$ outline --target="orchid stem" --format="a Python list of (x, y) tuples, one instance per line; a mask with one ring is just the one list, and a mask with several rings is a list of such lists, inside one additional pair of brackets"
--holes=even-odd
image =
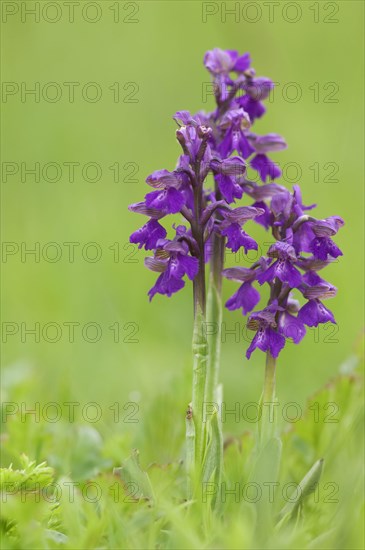
[(263, 392), (261, 402), (261, 410), (262, 414), (261, 418), (260, 435), (260, 442), (262, 448), (275, 433), (276, 415), (275, 407), (276, 399), (276, 386), (275, 382), (276, 370), (276, 360), (268, 350), (266, 357), (266, 362), (264, 384)]

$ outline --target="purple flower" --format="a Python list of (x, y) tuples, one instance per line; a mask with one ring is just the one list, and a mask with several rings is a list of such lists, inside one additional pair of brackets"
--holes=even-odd
[(260, 77), (256, 78), (250, 78), (243, 84), (243, 88), (247, 93), (250, 97), (256, 101), (261, 101), (267, 99), (270, 93), (274, 87), (274, 83), (271, 79), (264, 77)]
[(145, 264), (150, 269), (158, 272), (162, 272), (155, 284), (148, 293), (151, 301), (156, 293), (167, 295), (169, 298), (174, 293), (178, 291), (186, 285), (182, 279), (186, 274), (191, 281), (195, 278), (198, 272), (199, 264), (198, 259), (188, 255), (188, 248), (186, 243), (173, 241), (164, 241), (157, 243), (159, 246), (154, 258), (146, 258)]
[(278, 329), (280, 333), (288, 339), (288, 338), (292, 339), (295, 344), (297, 344), (302, 340), (306, 333), (306, 330), (304, 324), (301, 319), (294, 315), (298, 313), (299, 307), (299, 302), (291, 298), (290, 294), (284, 311), (280, 312), (278, 316)]
[(236, 182), (236, 178), (245, 174), (246, 170), (246, 162), (241, 158), (237, 156), (222, 160), (215, 158), (211, 161), (210, 166), (215, 176), (215, 180), (223, 197), (228, 203), (232, 203), (236, 198), (240, 199), (243, 195), (243, 191), (240, 185)]
[(252, 287), (252, 283), (256, 278), (257, 274), (255, 270), (241, 267), (231, 268), (223, 270), (222, 275), (229, 279), (243, 283), (232, 297), (225, 304), (228, 310), (233, 310), (241, 308), (243, 315), (245, 315), (256, 307), (260, 300), (260, 295), (258, 291)]
[(180, 211), (184, 205), (185, 202), (183, 194), (178, 190), (173, 187), (169, 187), (160, 191), (155, 191), (148, 193), (145, 197), (145, 203), (148, 208), (152, 208), (162, 212), (165, 214), (174, 214)]
[(203, 125), (198, 125), (192, 117), (192, 123), (185, 126), (181, 126), (176, 132), (176, 136), (183, 149), (184, 153), (189, 157), (189, 162), (194, 163), (198, 161), (203, 162), (205, 166), (209, 166), (210, 161), (212, 157), (211, 150), (208, 142), (212, 134), (212, 129)]
[(310, 250), (317, 259), (326, 260), (329, 256), (336, 258), (343, 255), (342, 251), (337, 246), (330, 237), (336, 234), (340, 228), (344, 225), (344, 221), (339, 216), (335, 216), (322, 220), (318, 220), (310, 224), (315, 237), (310, 244)]
[(257, 170), (260, 176), (261, 180), (265, 183), (268, 177), (273, 180), (281, 176), (281, 171), (277, 165), (272, 161), (264, 154), (256, 154), (250, 162), (250, 166), (254, 169)]
[(133, 212), (142, 214), (154, 219), (158, 219), (163, 218), (165, 214), (159, 210), (155, 208), (151, 208), (147, 207), (145, 202), (138, 202), (140, 203), (136, 203), (129, 205), (128, 209)]
[(221, 160), (217, 158), (213, 158), (210, 165), (214, 173), (228, 176), (237, 177), (244, 176), (246, 172), (246, 162), (242, 158), (237, 156), (232, 157)]
[(323, 299), (333, 297), (336, 295), (337, 291), (336, 287), (324, 280), (314, 271), (309, 271), (303, 275), (302, 280), (303, 281), (299, 288), (304, 297), (309, 300), (314, 299)]
[(146, 178), (146, 182), (151, 186), (157, 189), (165, 189), (169, 187), (173, 187), (177, 188), (181, 185), (182, 181), (181, 177), (178, 172), (173, 171), (172, 173), (167, 170), (163, 169), (154, 172)]
[(204, 59), (204, 63), (206, 67), (212, 74), (216, 75), (233, 71), (238, 72), (243, 72), (249, 68), (250, 64), (250, 57), (248, 52), (241, 56), (240, 57), (237, 51), (229, 50), (222, 50), (218, 48), (213, 49), (213, 50), (206, 52)]
[(319, 325), (317, 324), (330, 322), (336, 324), (334, 317), (331, 311), (325, 307), (323, 303), (318, 299), (311, 299), (299, 310), (298, 314), (298, 318), (305, 324), (310, 327), (315, 327)]
[(261, 201), (253, 203), (253, 206), (259, 208), (263, 210), (263, 214), (260, 214), (262, 215), (256, 217), (254, 221), (267, 229), (271, 226), (273, 219), (272, 214), (265, 202)]
[(227, 301), (225, 305), (229, 311), (235, 310), (241, 308), (244, 315), (253, 310), (260, 301), (260, 295), (258, 291), (254, 288), (250, 282), (244, 282), (239, 288), (233, 296)]
[(233, 178), (229, 176), (221, 174), (217, 174), (215, 177), (215, 181), (217, 182), (219, 189), (223, 197), (228, 203), (232, 203), (237, 197), (238, 199), (242, 198), (243, 191), (239, 184), (237, 184)]
[(292, 214), (293, 200), (292, 195), (285, 189), (281, 191), (274, 194), (272, 198), (270, 206), (275, 219), (275, 225), (286, 225), (288, 221)]
[(238, 105), (248, 114), (252, 124), (257, 118), (261, 118), (265, 113), (266, 109), (262, 102), (254, 100), (252, 97), (247, 94), (242, 96), (238, 99)]
[(246, 193), (252, 198), (257, 201), (261, 201), (273, 198), (275, 195), (283, 193), (285, 190), (285, 188), (275, 183), (263, 184), (258, 185), (254, 182), (248, 181), (246, 180), (241, 183), (241, 185), (245, 193)]
[(236, 151), (245, 159), (251, 155), (254, 151), (247, 138), (245, 131), (250, 127), (251, 123), (247, 113), (242, 109), (235, 109), (228, 112), (222, 119), (220, 126), (221, 129), (226, 131), (225, 136), (218, 148), (219, 152), (222, 157), (227, 157), (234, 151)]
[(144, 246), (146, 250), (150, 250), (155, 248), (158, 241), (165, 238), (167, 234), (166, 230), (159, 224), (157, 220), (151, 219), (142, 227), (133, 233), (130, 237), (130, 242), (135, 244), (139, 243), (138, 249)]
[(317, 237), (311, 242), (310, 246), (310, 250), (316, 258), (322, 260), (326, 260), (328, 256), (335, 258), (343, 255), (342, 251), (339, 248), (329, 237)]
[(221, 230), (221, 234), (227, 237), (227, 241), (226, 246), (232, 250), (232, 252), (236, 252), (242, 247), (244, 248), (246, 255), (248, 250), (257, 250), (258, 246), (255, 240), (250, 237), (241, 227), (240, 223), (232, 223), (226, 227)]
[(249, 359), (253, 351), (258, 348), (262, 351), (267, 352), (269, 351), (274, 358), (277, 358), (280, 352), (285, 345), (285, 337), (276, 330), (277, 326), (275, 319), (275, 315), (276, 311), (280, 310), (277, 305), (273, 304), (261, 311), (251, 314), (247, 326), (248, 328), (257, 331), (246, 353), (246, 357)]
[[(241, 55), (235, 50), (216, 49), (206, 52), (204, 63), (212, 76), (216, 108), (211, 113), (199, 112), (195, 114), (182, 110), (175, 113), (174, 118), (179, 127), (175, 135), (182, 149), (175, 171), (158, 170), (149, 175), (146, 181), (153, 189), (142, 202), (129, 206), (130, 210), (148, 216), (149, 220), (129, 237), (131, 242), (155, 253), (144, 261), (146, 266), (159, 274), (156, 282), (149, 292), (150, 300), (157, 293), (170, 296), (185, 286), (184, 276), (194, 281), (194, 296), (200, 308), (204, 312), (204, 262), (211, 262), (215, 277), (219, 276), (217, 265), (224, 276), (241, 284), (225, 305), (230, 310), (241, 309), (244, 316), (252, 311), (260, 302), (260, 293), (253, 286), (256, 280), (260, 285), (268, 283), (270, 294), (267, 307), (260, 311), (251, 313), (247, 327), (257, 331), (247, 351), (247, 358), (258, 348), (276, 358), (289, 338), (298, 344), (306, 333), (305, 325), (312, 327), (320, 323), (335, 322), (333, 315), (320, 301), (336, 295), (336, 288), (317, 274), (342, 253), (332, 239), (344, 223), (341, 217), (334, 216), (320, 220), (306, 213), (316, 205), (307, 206), (303, 204), (299, 186), (294, 186), (292, 193), (272, 181), (280, 177), (280, 167), (268, 157), (269, 153), (283, 150), (286, 146), (284, 138), (274, 132), (259, 136), (251, 131), (252, 124), (266, 112), (263, 102), (273, 88), (273, 82), (265, 77), (256, 77), (248, 54)], [(250, 269), (241, 267), (223, 269), (223, 245), (236, 253), (242, 246), (246, 252), (257, 249), (258, 245), (242, 228), (250, 218), (270, 230), (275, 241), (265, 256), (253, 263)], [(173, 225), (176, 234), (172, 240), (168, 240), (166, 230), (159, 222), (165, 215), (181, 213), (187, 225)], [(229, 205), (244, 195), (252, 199), (253, 205), (234, 208)], [(247, 162), (258, 173), (262, 184), (247, 180)], [(292, 297), (290, 291), (297, 288), (307, 302), (301, 307)], [(214, 189), (209, 189), (206, 179), (210, 172), (214, 179)]]
[(306, 331), (303, 321), (299, 318), (292, 315), (286, 311), (285, 311), (279, 315), (278, 327), (281, 334), (287, 338), (292, 338), (293, 342), (297, 344), (305, 337)]
[(271, 246), (268, 252), (268, 256), (275, 258), (278, 258), (267, 270), (258, 276), (258, 281), (261, 285), (265, 282), (271, 282), (276, 277), (284, 283), (286, 283), (292, 288), (298, 287), (302, 281), (301, 273), (295, 268), (293, 264), (297, 259), (294, 248), (292, 246), (282, 242), (278, 242)]

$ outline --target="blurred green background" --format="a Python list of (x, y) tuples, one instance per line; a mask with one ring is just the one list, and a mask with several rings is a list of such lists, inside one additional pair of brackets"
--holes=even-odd
[[(202, 62), (205, 51), (216, 47), (250, 51), (257, 74), (271, 77), (278, 85), (265, 117), (254, 126), (257, 133), (276, 132), (286, 137), (289, 147), (274, 158), (287, 167), (284, 185), (302, 184), (304, 204), (318, 203), (318, 216), (341, 215), (347, 223), (336, 239), (345, 256), (326, 270), (325, 277), (338, 287), (338, 296), (328, 304), (338, 321), (338, 330), (310, 331), (301, 346), (288, 345), (280, 357), (278, 372), (278, 400), (305, 403), (305, 398), (332, 377), (356, 350), (363, 325), (363, 162), (363, 62), (362, 35), (364, 3), (350, 0), (338, 2), (306, 2), (280, 2), (273, 13), (262, 2), (226, 2), (227, 10), (239, 4), (237, 15), (223, 14), (222, 2), (176, 1), (105, 2), (81, 2), (75, 7), (74, 22), (69, 22), (69, 11), (63, 2), (41, 2), (39, 23), (21, 7), (34, 8), (34, 2), (2, 2), (3, 130), (2, 235), (6, 253), (2, 260), (2, 322), (18, 328), (16, 335), (3, 335), (4, 400), (15, 399), (11, 389), (20, 377), (26, 380), (26, 387), (15, 395), (31, 409), (34, 403), (97, 402), (103, 411), (98, 425), (103, 436), (125, 435), (147, 461), (175, 458), (182, 444), (185, 408), (190, 399), (190, 351), (192, 328), (192, 286), (169, 299), (158, 295), (150, 305), (146, 295), (156, 276), (143, 267), (144, 253), (128, 246), (129, 234), (142, 224), (143, 218), (126, 210), (129, 203), (140, 201), (148, 190), (143, 179), (158, 168), (173, 169), (179, 152), (172, 115), (179, 109), (194, 111), (213, 108), (212, 97), (204, 104), (201, 92), (209, 79)], [(222, 375), (227, 406), (259, 399), (265, 357), (256, 351), (249, 363), (245, 358), (246, 339), (228, 334), (222, 346)], [(122, 407), (129, 402), (138, 402), (137, 423), (115, 423), (111, 408), (116, 401)], [(90, 344), (82, 336), (83, 325), (96, 322), (102, 331), (99, 341)], [(224, 312), (227, 331), (246, 322), (239, 313)], [(28, 168), (39, 162), (41, 174), (38, 182), (29, 174), (22, 179), (22, 162)], [(40, 342), (22, 333), (21, 322), (28, 328), (40, 323)], [(248, 425), (228, 418), (224, 432), (239, 433)], [(252, 224), (246, 228), (264, 244), (269, 236)], [(39, 242), (39, 263), (33, 255), (21, 256), (22, 245), (32, 249)], [(53, 322), (63, 331), (57, 343), (54, 328), (42, 336), (42, 327)], [(57, 248), (42, 248), (50, 242), (58, 244), (59, 262), (46, 261), (41, 253), (53, 257)], [(40, 85), (39, 102), (31, 95), (22, 95), (22, 87), (33, 88)], [(31, 440), (24, 436), (22, 451), (34, 455)], [(69, 261), (67, 242), (76, 242), (74, 262)], [(67, 323), (76, 322), (74, 342), (69, 342)], [(236, 284), (224, 282), (224, 299), (234, 292)], [(82, 168), (88, 163), (97, 163), (101, 173), (96, 175), (92, 167), (83, 175)], [(74, 182), (70, 180), (66, 163), (76, 162)], [(53, 166), (42, 176), (42, 168), (51, 162), (61, 167), (61, 178)], [(74, 102), (69, 102), (69, 82), (76, 82)], [(96, 242), (102, 258), (92, 263), (96, 248), (84, 246)], [(110, 326), (119, 323), (119, 342)], [(4, 467), (15, 457), (3, 454)], [(96, 88), (102, 96), (93, 103)], [(62, 90), (59, 101), (49, 100)], [(39, 448), (38, 459), (47, 458)], [(233, 265), (236, 260), (232, 255), (227, 260)], [(93, 339), (92, 326), (86, 336)]]

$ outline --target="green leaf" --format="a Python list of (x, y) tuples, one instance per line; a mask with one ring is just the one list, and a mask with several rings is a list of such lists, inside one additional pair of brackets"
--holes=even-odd
[(202, 481), (204, 482), (208, 482), (212, 480), (219, 485), (220, 481), (223, 461), (223, 446), (222, 435), (219, 423), (218, 413), (216, 410), (210, 419), (208, 427), (208, 441), (204, 459)]
[[(260, 497), (255, 504), (257, 511), (256, 536), (260, 540), (267, 535), (273, 526), (273, 516), (274, 498), (272, 498), (272, 492), (269, 488), (278, 482), (282, 449), (282, 442), (278, 437), (272, 437), (259, 453), (250, 478), (250, 483), (256, 484)], [(273, 493), (275, 496), (275, 489)]]
[(139, 462), (139, 454), (138, 450), (134, 449), (132, 454), (129, 458), (125, 460), (121, 467), (114, 468), (113, 473), (120, 478), (127, 493), (131, 500), (131, 502), (145, 499), (146, 500), (154, 500), (153, 490), (151, 484), (148, 474), (141, 469)]
[(279, 527), (295, 514), (299, 507), (307, 496), (314, 492), (318, 484), (322, 474), (324, 460), (320, 458), (312, 467), (301, 481), (298, 486), (293, 492), (288, 502), (281, 511), (279, 515)]

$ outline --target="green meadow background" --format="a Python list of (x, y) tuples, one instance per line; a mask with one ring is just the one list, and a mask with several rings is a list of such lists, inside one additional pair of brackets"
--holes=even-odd
[[(238, 3), (239, 15), (222, 14), (221, 2), (175, 1), (149, 1), (131, 2), (96, 2), (98, 8), (88, 7), (84, 19), (81, 12), (88, 2), (80, 1), (71, 23), (64, 2), (39, 2), (41, 11), (48, 4), (60, 4), (61, 20), (51, 23), (60, 11), (49, 5), (38, 22), (21, 7), (34, 8), (34, 2), (2, 2), (2, 135), (2, 222), (3, 256), (2, 261), (3, 399), (31, 409), (55, 401), (65, 411), (60, 422), (18, 422), (18, 439), (6, 441), (1, 465), (18, 464), (18, 453), (25, 452), (34, 460), (47, 460), (65, 474), (70, 466), (64, 458), (77, 442), (75, 424), (68, 422), (65, 402), (77, 402), (76, 423), (97, 428), (105, 444), (115, 440), (115, 460), (122, 460), (132, 447), (140, 448), (142, 463), (171, 460), (182, 456), (185, 409), (190, 399), (192, 315), (192, 285), (170, 299), (158, 296), (149, 304), (147, 294), (156, 277), (143, 266), (144, 253), (128, 245), (129, 234), (143, 224), (143, 217), (129, 212), (128, 204), (142, 200), (148, 189), (143, 180), (155, 169), (174, 167), (179, 152), (172, 115), (179, 109), (212, 109), (212, 97), (203, 98), (202, 91), (210, 79), (203, 65), (204, 51), (216, 47), (249, 51), (258, 75), (269, 76), (278, 84), (265, 117), (254, 125), (257, 133), (276, 132), (285, 136), (289, 149), (274, 156), (278, 163), (287, 165), (285, 186), (301, 183), (305, 204), (318, 203), (317, 216), (341, 215), (347, 223), (336, 238), (345, 255), (326, 270), (325, 278), (338, 287), (338, 296), (328, 303), (338, 321), (337, 329), (310, 331), (299, 348), (290, 343), (280, 357), (278, 368), (279, 402), (296, 402), (303, 408), (306, 398), (349, 364), (360, 345), (363, 322), (363, 107), (363, 55), (362, 40), (364, 4), (360, 1), (318, 2), (280, 2), (273, 15), (262, 2), (226, 2), (227, 10)], [(239, 312), (224, 312), (224, 331), (240, 329), (240, 335), (227, 333), (222, 346), (222, 379), (227, 408), (259, 399), (265, 356), (257, 351), (249, 363), (244, 357), (248, 344), (242, 333), (245, 321)], [(22, 178), (22, 162), (26, 168), (56, 162), (61, 168), (61, 177), (53, 167), (37, 180), (29, 174)], [(240, 433), (253, 425), (229, 416), (224, 426), (225, 433)], [(97, 342), (84, 341), (81, 328), (95, 322), (102, 332)], [(97, 402), (102, 417), (94, 424), (81, 411), (83, 404)], [(271, 238), (252, 223), (247, 229), (262, 244)], [(21, 256), (22, 248), (40, 247), (39, 262), (32, 255)], [(41, 97), (21, 94), (22, 87), (33, 88), (39, 83)], [(81, 168), (88, 163), (98, 163), (101, 176), (91, 169), (84, 178)], [(59, 262), (46, 261), (41, 253), (52, 259), (57, 248), (47, 248), (47, 243), (58, 243)], [(33, 327), (40, 323), (40, 342), (23, 330)], [(224, 299), (228, 298), (238, 285), (224, 281)], [(66, 83), (75, 82), (74, 102), (69, 101)], [(93, 103), (95, 88), (84, 86), (91, 82), (97, 83), (102, 97)], [(231, 265), (247, 265), (247, 260), (240, 260), (231, 255), (226, 258)], [(64, 163), (77, 163), (73, 182)], [(65, 323), (77, 323), (72, 343)], [(69, 242), (76, 243), (74, 261), (69, 261)], [(87, 243), (97, 243), (100, 259), (92, 263), (96, 249)], [(86, 329), (86, 338), (93, 339), (96, 331)], [(119, 422), (115, 421), (116, 402), (120, 409)], [(49, 101), (60, 88), (60, 100)], [(203, 19), (203, 9), (213, 12)]]

